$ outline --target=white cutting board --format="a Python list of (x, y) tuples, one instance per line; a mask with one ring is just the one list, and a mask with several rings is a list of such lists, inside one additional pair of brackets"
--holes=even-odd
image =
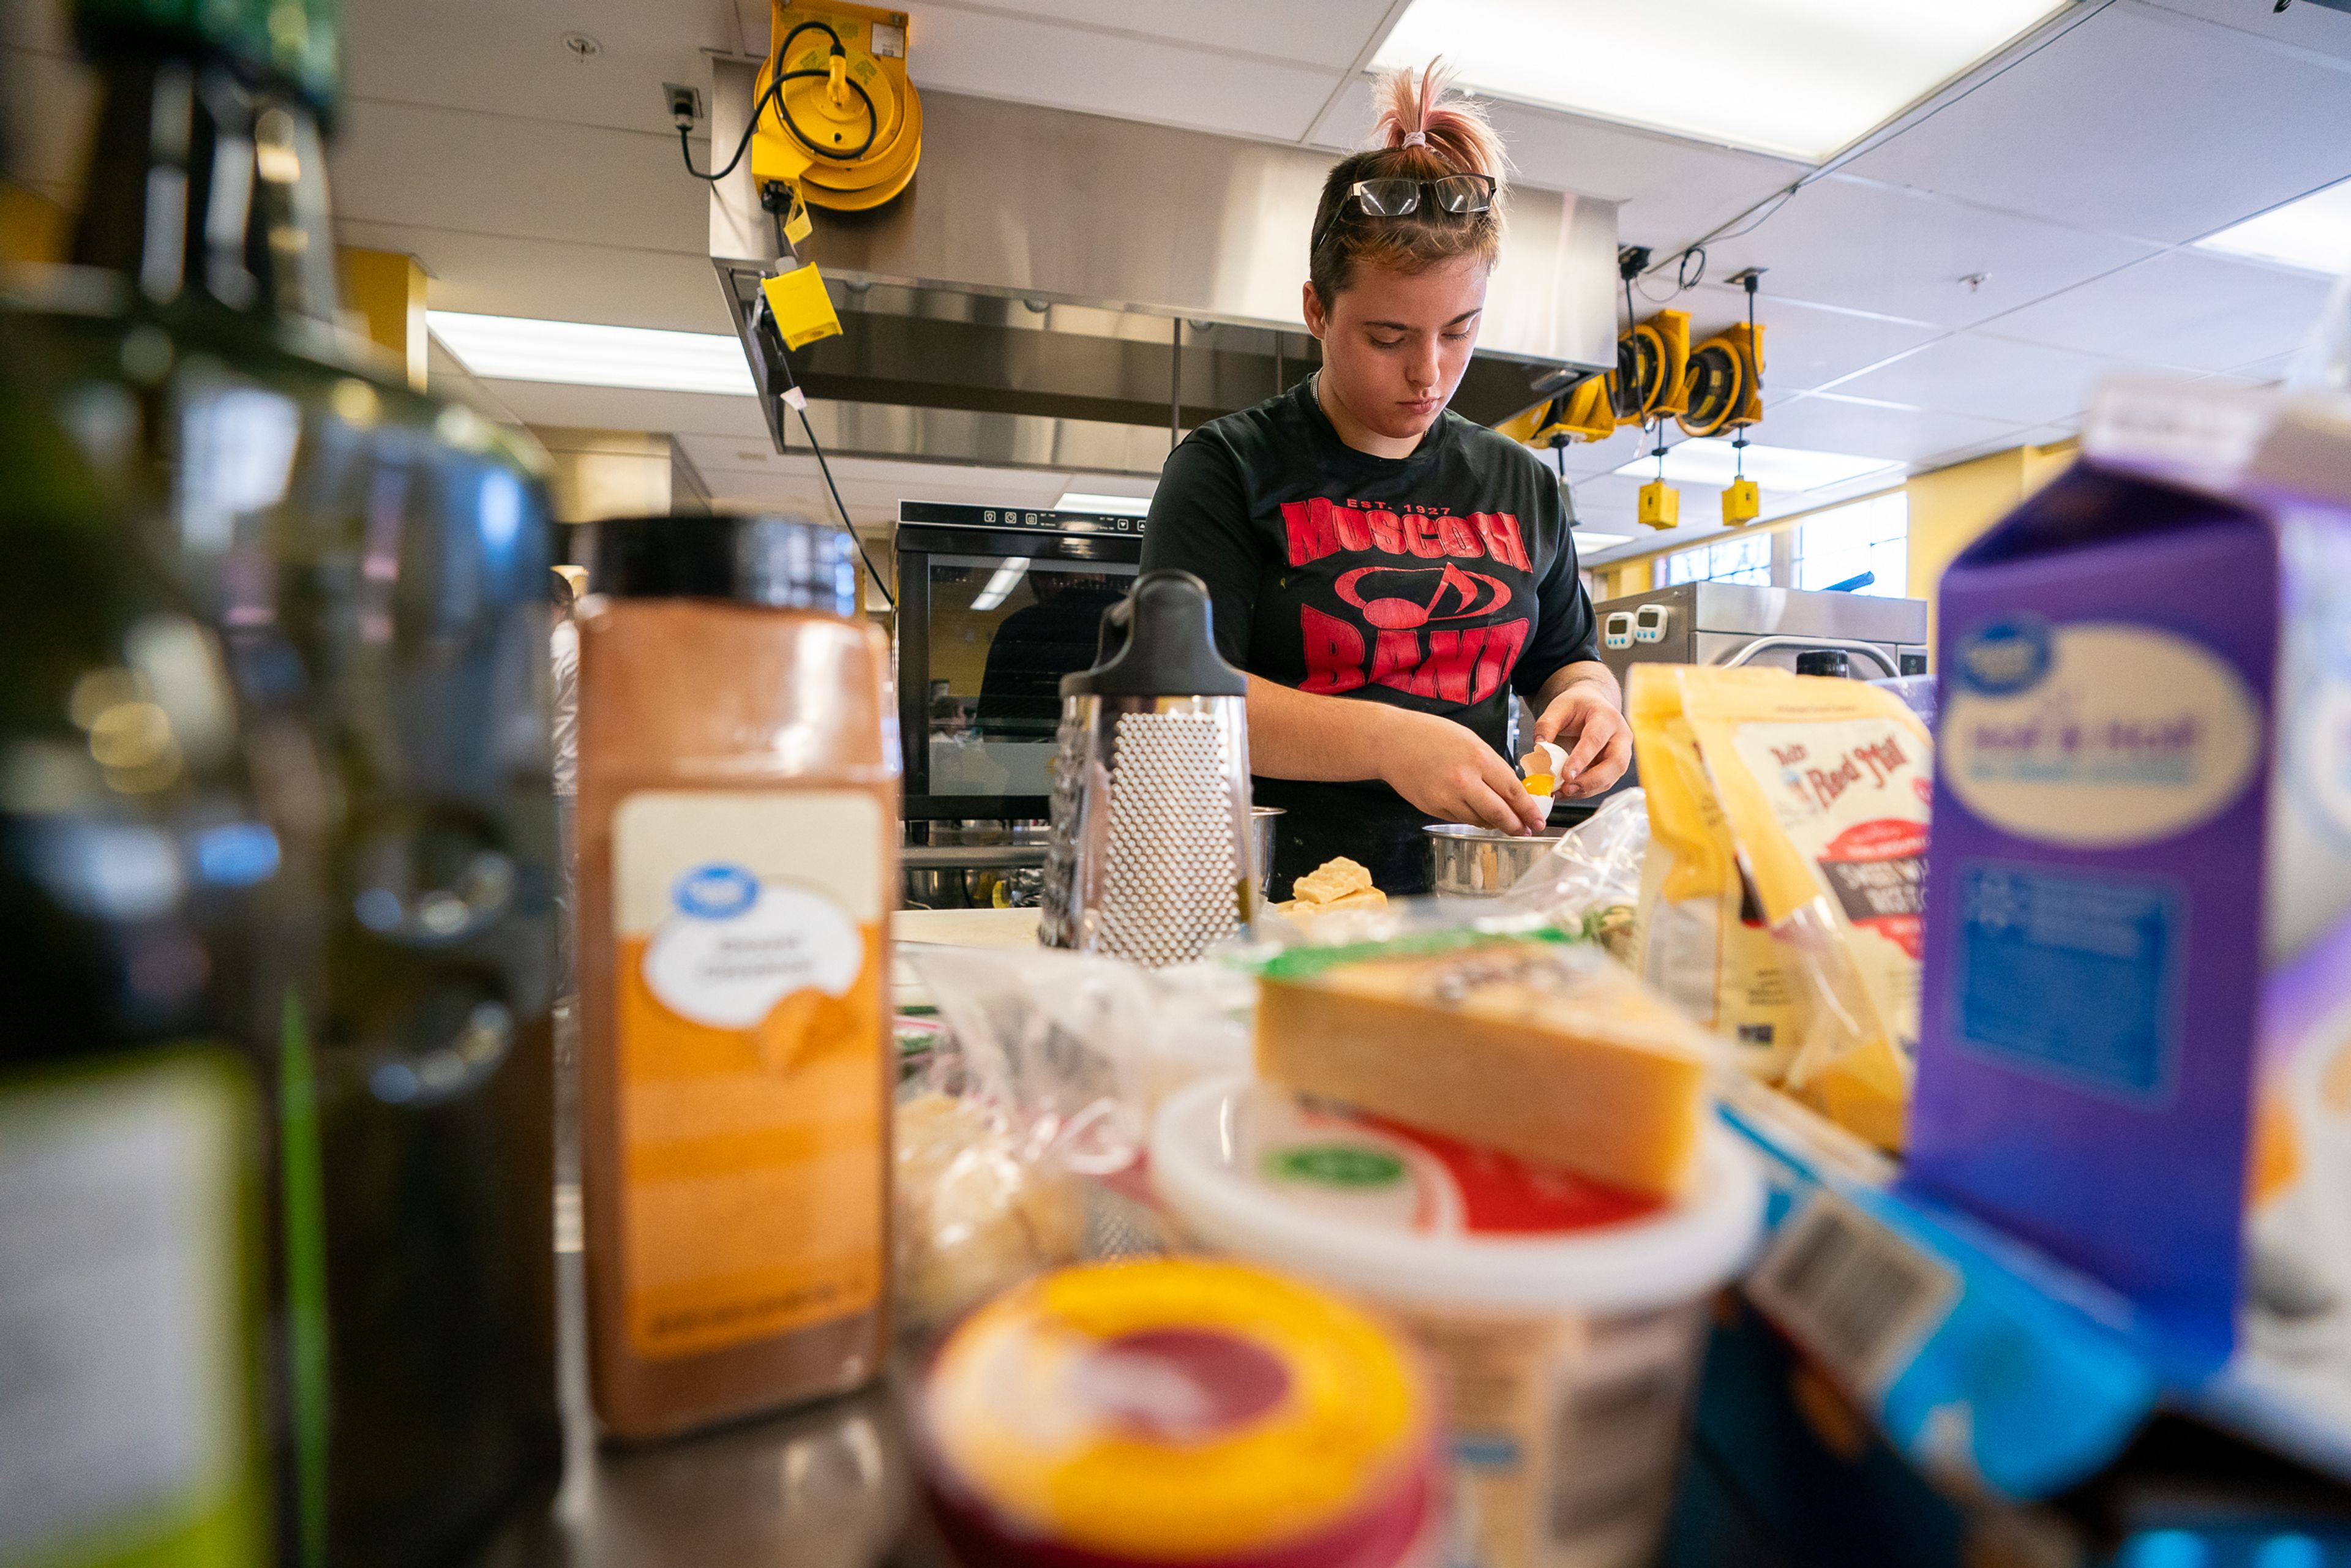
[[(1033, 908), (906, 910), (893, 915), (892, 935), (896, 945), (921, 944), (981, 948), (1012, 949), (1036, 946), (1040, 910)], [(929, 1006), (929, 998), (902, 953), (894, 957), (893, 978), (896, 1007)]]

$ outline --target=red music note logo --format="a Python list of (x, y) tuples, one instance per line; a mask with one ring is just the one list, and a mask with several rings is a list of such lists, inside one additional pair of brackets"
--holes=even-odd
[[(1337, 578), (1334, 590), (1343, 600), (1358, 609), (1368, 624), (1383, 630), (1415, 629), (1431, 622), (1460, 620), (1489, 614), (1507, 604), (1512, 592), (1509, 585), (1490, 576), (1467, 571), (1449, 562), (1442, 568), (1412, 569), (1381, 566), (1360, 568)], [(1437, 577), (1425, 601), (1392, 594), (1364, 598), (1362, 580), (1375, 575), (1405, 579)], [(1456, 597), (1456, 609), (1438, 614), (1437, 607), (1449, 589)], [(1417, 592), (1417, 584), (1395, 584), (1409, 592)]]

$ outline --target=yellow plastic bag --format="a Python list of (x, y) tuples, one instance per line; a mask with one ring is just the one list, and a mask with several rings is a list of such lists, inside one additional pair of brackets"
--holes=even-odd
[(1641, 971), (1678, 998), (1710, 989), (1714, 1027), (1741, 1043), (1748, 1066), (1883, 1148), (1899, 1149), (1917, 1035), (1925, 846), (1932, 777), (1931, 737), (1899, 697), (1858, 681), (1796, 676), (1779, 670), (1646, 665), (1635, 668), (1632, 708), (1643, 779), (1649, 790), (1654, 850), (1644, 900)]

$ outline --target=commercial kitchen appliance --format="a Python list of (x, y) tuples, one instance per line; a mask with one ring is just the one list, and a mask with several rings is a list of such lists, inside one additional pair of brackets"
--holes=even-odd
[(978, 819), (1043, 820), (1049, 813), (1061, 677), (1095, 663), (1103, 612), (1125, 595), (1139, 568), (1144, 520), (1135, 517), (976, 505), (902, 501), (896, 535), (898, 687), (904, 772), (904, 816), (911, 821)]
[[(1635, 663), (1771, 665), (1794, 670), (1799, 654), (1816, 650), (1843, 651), (1856, 679), (1889, 678), (1923, 670), (1928, 612), (1925, 600), (1695, 581), (1612, 600), (1595, 605), (1603, 662), (1623, 681)], [(1909, 655), (1916, 669), (1905, 669), (1904, 655)]]

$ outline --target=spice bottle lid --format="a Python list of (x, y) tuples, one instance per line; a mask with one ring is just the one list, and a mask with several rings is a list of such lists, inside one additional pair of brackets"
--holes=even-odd
[(857, 614), (858, 551), (849, 532), (837, 527), (783, 515), (665, 515), (603, 519), (588, 524), (589, 588), (596, 593), (626, 598), (664, 597), (716, 599), (774, 608), (810, 610), (852, 618)]

